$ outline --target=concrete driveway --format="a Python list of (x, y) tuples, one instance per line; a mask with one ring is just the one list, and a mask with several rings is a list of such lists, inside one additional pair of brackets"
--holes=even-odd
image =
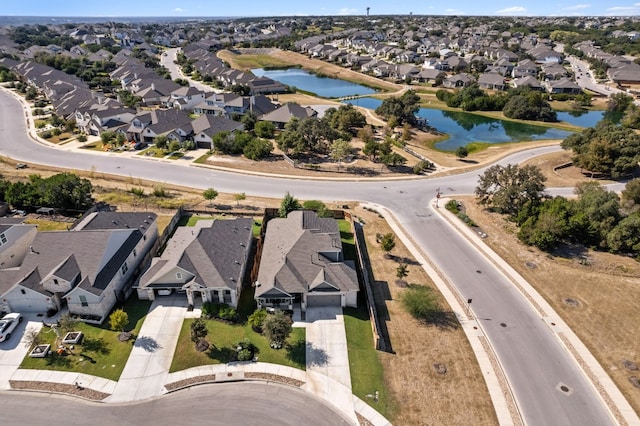
[(28, 350), (24, 340), (24, 334), (27, 329), (32, 328), (38, 331), (42, 328), (42, 318), (36, 316), (36, 314), (23, 314), (24, 319), (11, 334), (10, 339), (4, 342), (0, 343), (0, 389), (5, 390), (10, 389), (9, 380), (18, 368), (24, 358), (27, 354)]
[(153, 302), (142, 326), (126, 365), (113, 393), (108, 399), (109, 402), (121, 402), (138, 401), (156, 397), (164, 392), (164, 386), (172, 360), (183, 321), (187, 314), (187, 302), (185, 296), (170, 296), (166, 297), (159, 297)]

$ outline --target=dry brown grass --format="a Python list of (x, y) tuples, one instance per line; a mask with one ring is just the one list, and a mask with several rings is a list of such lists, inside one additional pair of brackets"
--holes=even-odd
[[(397, 267), (401, 261), (409, 263), (407, 282), (435, 287), (430, 279), (399, 240), (392, 252), (393, 258), (386, 259), (376, 240), (376, 233), (392, 232), (386, 221), (375, 214), (356, 206), (354, 213), (364, 219), (366, 239), (375, 281), (373, 285), (381, 315), (388, 311), (388, 318), (385, 322), (394, 353), (379, 353), (384, 369), (385, 381), (396, 401), (398, 411), (392, 420), (397, 425), (442, 425), (446, 424), (469, 425), (492, 425), (497, 423), (490, 397), (478, 365), (467, 338), (461, 328), (445, 330), (422, 324), (406, 313), (398, 300), (403, 289), (395, 284)], [(444, 364), (447, 369), (445, 374), (437, 374), (433, 364)], [(445, 309), (450, 310), (442, 295), (440, 300)]]
[[(517, 239), (515, 226), (499, 215), (487, 212), (477, 205), (472, 197), (463, 197), (468, 215), (490, 236), (484, 241), (525, 278), (549, 303), (566, 322), (602, 365), (626, 397), (636, 412), (640, 412), (640, 389), (633, 386), (628, 378), (638, 375), (638, 371), (627, 371), (622, 364), (625, 359), (640, 364), (640, 311), (637, 303), (640, 298), (640, 263), (632, 259), (603, 252), (584, 251), (588, 259), (587, 265), (581, 263), (578, 258), (549, 255), (535, 248), (522, 245)], [(567, 298), (578, 302), (577, 307), (567, 302)], [(526, 267), (527, 262), (535, 264), (535, 268)]]
[[(588, 175), (583, 174), (581, 169), (572, 166), (555, 171), (554, 168), (567, 163), (571, 162), (572, 153), (568, 151), (562, 151), (539, 156), (526, 161), (521, 165), (534, 165), (538, 167), (547, 178), (545, 185), (547, 187), (574, 187), (578, 182), (582, 182), (592, 180)], [(602, 184), (608, 184), (613, 181), (597, 179)]]

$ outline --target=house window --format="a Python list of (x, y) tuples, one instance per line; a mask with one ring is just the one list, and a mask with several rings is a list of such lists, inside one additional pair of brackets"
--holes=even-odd
[(128, 270), (128, 266), (126, 262), (122, 265), (121, 269), (122, 273), (122, 275), (125, 275)]
[(24, 294), (22, 295), (26, 294), (26, 293), (25, 289), (21, 289), (21, 294)]
[(134, 247), (133, 252), (133, 256), (136, 257), (137, 255), (137, 251)]
[(176, 275), (176, 279), (181, 280), (182, 278), (182, 274), (179, 272), (177, 272)]
[(81, 306), (86, 307), (88, 306), (88, 303), (86, 297), (87, 296), (81, 295), (80, 294), (79, 298), (81, 305)]
[(55, 285), (59, 285), (59, 283), (58, 279), (54, 278), (53, 281), (53, 282)]
[(7, 239), (5, 234), (3, 233), (1, 234), (0, 235), (0, 246), (7, 243)]

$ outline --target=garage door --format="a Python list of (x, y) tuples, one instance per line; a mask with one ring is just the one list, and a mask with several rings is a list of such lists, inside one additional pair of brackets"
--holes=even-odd
[(25, 299), (8, 300), (9, 306), (12, 312), (18, 312), (22, 313), (33, 312), (44, 313), (48, 310), (46, 300), (39, 298), (23, 298)]
[(307, 298), (307, 307), (322, 306), (341, 306), (341, 295), (309, 295)]

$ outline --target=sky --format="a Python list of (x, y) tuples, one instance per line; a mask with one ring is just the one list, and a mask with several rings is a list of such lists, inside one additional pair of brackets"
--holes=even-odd
[(218, 17), (294, 16), (317, 15), (365, 15), (368, 6), (372, 15), (390, 15), (399, 14), (434, 15), (531, 16), (627, 16), (640, 15), (640, 2), (620, 0), (599, 0), (595, 1), (583, 0), (499, 0), (487, 1), (451, 0), (438, 2), (421, 0), (404, 0), (400, 1), (386, 0), (359, 0), (355, 1), (343, 0), (300, 1), (282, 0), (243, 0), (235, 1), (213, 0), (42, 0), (2, 0), (2, 16), (86, 16), (107, 17), (130, 16)]

